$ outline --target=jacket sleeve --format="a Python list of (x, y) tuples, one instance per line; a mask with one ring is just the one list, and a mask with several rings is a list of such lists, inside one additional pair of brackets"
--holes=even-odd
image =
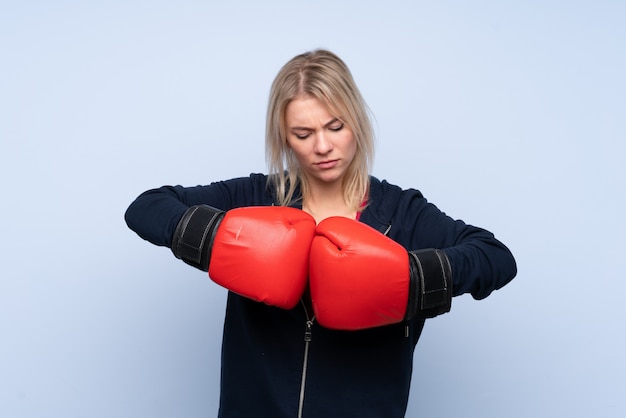
[(513, 279), (517, 272), (516, 262), (510, 250), (490, 232), (484, 229), (467, 224), (460, 220), (454, 220), (441, 211), (434, 205), (428, 202), (417, 192), (404, 209), (410, 214), (410, 237), (406, 237), (410, 243), (410, 250), (417, 250), (425, 248), (435, 248), (443, 250), (447, 256), (451, 267), (453, 291), (454, 296), (469, 293), (476, 299), (483, 299), (490, 295), (493, 291), (501, 288)]
[(188, 187), (176, 186), (165, 186), (147, 191), (138, 196), (127, 209), (125, 215), (125, 220), (129, 228), (135, 232), (142, 238), (156, 245), (170, 247), (177, 224), (190, 206), (206, 204), (225, 211), (236, 207), (266, 204), (265, 180), (258, 175), (252, 175), (248, 178), (241, 178), (218, 182), (203, 186)]

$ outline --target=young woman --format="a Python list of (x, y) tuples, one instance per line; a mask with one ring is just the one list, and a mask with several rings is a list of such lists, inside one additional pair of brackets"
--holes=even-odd
[(516, 264), (509, 250), (488, 231), (449, 218), (414, 189), (404, 190), (370, 175), (373, 147), (372, 128), (364, 102), (346, 64), (330, 51), (319, 50), (296, 56), (283, 67), (272, 84), (267, 116), (266, 149), (270, 169), (268, 175), (257, 174), (196, 187), (166, 186), (143, 193), (128, 208), (125, 219), (132, 230), (153, 244), (170, 247), (177, 258), (207, 272), (214, 281), (229, 289), (223, 338), (219, 417), (404, 417), (408, 399), (414, 350), (426, 318), (449, 311), (452, 296), (468, 293), (480, 300), (510, 281), (516, 275)]

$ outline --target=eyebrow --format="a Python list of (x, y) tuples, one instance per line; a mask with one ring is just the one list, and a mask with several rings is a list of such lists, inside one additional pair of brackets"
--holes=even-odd
[[(324, 128), (328, 128), (331, 125), (339, 121), (343, 123), (345, 123), (340, 119), (336, 117), (323, 125)], [(289, 128), (291, 130), (302, 130), (309, 131), (314, 130), (308, 127), (294, 126)]]

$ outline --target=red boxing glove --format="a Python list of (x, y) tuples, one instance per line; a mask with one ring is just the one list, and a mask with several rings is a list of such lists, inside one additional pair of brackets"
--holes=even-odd
[[(308, 276), (308, 264), (310, 248), (316, 225), (315, 220), (308, 214), (298, 209), (278, 206), (238, 208), (224, 212), (208, 206), (192, 207), (179, 223), (173, 245), (174, 253), (180, 258), (208, 272), (211, 279), (220, 285), (242, 296), (270, 305), (290, 310), (297, 304), (305, 290)], [(196, 233), (188, 233), (186, 229), (193, 229)], [(195, 264), (188, 259), (198, 259)]]
[(267, 304), (287, 309), (293, 308), (299, 301), (306, 287), (310, 246), (314, 235), (316, 221), (305, 212), (294, 208), (284, 207), (258, 207), (235, 209), (227, 212), (218, 229), (213, 245), (208, 275), (217, 283), (236, 293)]
[(347, 218), (331, 217), (321, 222), (317, 227), (311, 248), (309, 276), (313, 307), (318, 323), (328, 328), (342, 330), (358, 330), (397, 323), (420, 314), (427, 318), (450, 310), (452, 292), (450, 267), (444, 251), (431, 249), (414, 252), (408, 252), (399, 244), (365, 224)]

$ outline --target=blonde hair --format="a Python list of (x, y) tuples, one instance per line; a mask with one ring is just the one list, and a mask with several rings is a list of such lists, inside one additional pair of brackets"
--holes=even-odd
[[(288, 104), (296, 98), (306, 96), (315, 98), (321, 102), (337, 117), (351, 129), (356, 140), (357, 148), (356, 154), (346, 173), (343, 183), (344, 199), (351, 209), (360, 210), (368, 191), (370, 170), (373, 159), (374, 145), (373, 131), (368, 109), (346, 64), (335, 54), (326, 50), (316, 50), (297, 55), (283, 66), (272, 83), (268, 104), (266, 128), (266, 156), (269, 168), (269, 181), (274, 185), (280, 205), (287, 206), (306, 195), (307, 187), (306, 178), (301, 175), (297, 161), (287, 144), (285, 120), (285, 111)], [(302, 196), (293, 196), (300, 183)]]

